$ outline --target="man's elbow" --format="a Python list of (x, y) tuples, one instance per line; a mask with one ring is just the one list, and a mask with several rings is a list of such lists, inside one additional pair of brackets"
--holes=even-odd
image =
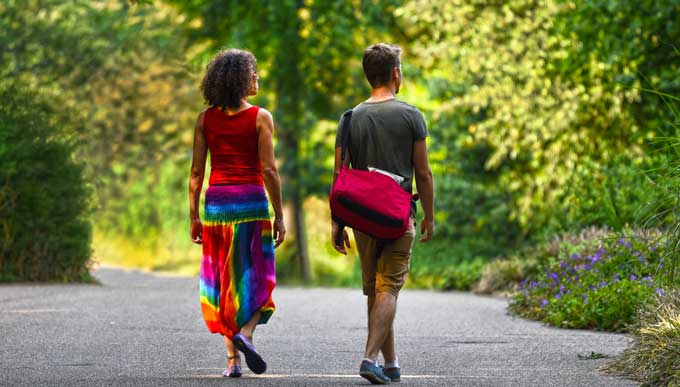
[(430, 181), (433, 179), (433, 175), (431, 170), (432, 169), (428, 168), (427, 169), (417, 170), (415, 172), (415, 177), (417, 181)]

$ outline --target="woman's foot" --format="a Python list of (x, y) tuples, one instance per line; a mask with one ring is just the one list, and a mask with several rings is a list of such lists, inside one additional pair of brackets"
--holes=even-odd
[(228, 356), (227, 369), (223, 371), (222, 375), (225, 377), (237, 378), (242, 376), (241, 363), (240, 356), (237, 355), (233, 356)]
[(234, 346), (241, 352), (245, 355), (247, 367), (256, 374), (261, 374), (265, 372), (267, 367), (266, 364), (260, 355), (259, 355), (250, 341), (244, 334), (238, 333), (232, 339)]
[(237, 378), (241, 377), (242, 373), (240, 365), (232, 365), (234, 366), (230, 366), (225, 370), (224, 370), (222, 374), (224, 377)]

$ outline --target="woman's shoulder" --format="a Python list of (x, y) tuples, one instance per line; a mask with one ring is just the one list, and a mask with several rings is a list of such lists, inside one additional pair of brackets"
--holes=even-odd
[(255, 108), (257, 111), (258, 118), (261, 115), (268, 116), (272, 117), (272, 114), (265, 108), (257, 105), (253, 105), (252, 108)]

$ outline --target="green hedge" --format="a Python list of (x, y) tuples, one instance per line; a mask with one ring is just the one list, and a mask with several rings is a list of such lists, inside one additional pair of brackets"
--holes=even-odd
[(74, 144), (65, 135), (74, 128), (69, 126), (69, 117), (54, 101), (26, 88), (0, 83), (0, 154), (0, 281), (69, 281), (90, 280), (88, 265), (90, 253), (91, 226), (88, 219), (88, 205), (89, 192), (83, 180), (82, 167), (73, 161)]

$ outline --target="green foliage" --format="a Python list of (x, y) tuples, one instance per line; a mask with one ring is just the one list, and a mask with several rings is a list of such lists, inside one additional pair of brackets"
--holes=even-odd
[[(655, 138), (654, 142), (655, 148), (653, 155), (656, 161), (646, 172), (648, 182), (645, 186), (647, 190), (647, 194), (638, 213), (641, 225), (646, 228), (661, 228), (665, 230), (666, 252), (663, 259), (665, 265), (660, 277), (667, 283), (672, 283), (680, 280), (680, 193), (678, 188), (680, 183), (680, 137), (674, 135)], [(677, 106), (679, 99), (660, 92), (654, 91), (666, 104), (673, 115), (674, 121), (670, 124), (676, 129), (680, 123), (680, 111)]]
[[(11, 0), (0, 3), (0, 79), (12, 79), (29, 93), (39, 89), (63, 107), (63, 112), (45, 110), (51, 128), (78, 143), (74, 157), (84, 160), (85, 176), (95, 190), (97, 256), (103, 261), (160, 269), (190, 271), (200, 249), (188, 243), (185, 200), (193, 122), (202, 105), (197, 87), (203, 66), (217, 49), (228, 46), (250, 49), (258, 56), (262, 93), (252, 101), (273, 110), (277, 125), (277, 155), (281, 158), (286, 196), (293, 199), (293, 216), (306, 224), (314, 283), (358, 285), (357, 262), (337, 257), (328, 247), (326, 219), (310, 195), (326, 195), (330, 183), (335, 129), (339, 112), (367, 97), (368, 88), (360, 66), (362, 48), (379, 41), (402, 42), (405, 81), (401, 97), (424, 110), (431, 134), (428, 144), (436, 182), (437, 234), (432, 244), (415, 244), (411, 286), (468, 289), (480, 278), (485, 260), (519, 250), (518, 258), (493, 261), (483, 275), (489, 289), (509, 289), (520, 276), (538, 276), (552, 256), (557, 260), (561, 245), (572, 243), (586, 249), (582, 241), (538, 243), (566, 230), (579, 230), (588, 225), (607, 226), (619, 232), (639, 220), (646, 227), (670, 230), (664, 241), (664, 266), (656, 280), (672, 283), (677, 277), (677, 202), (678, 116), (673, 101), (680, 88), (676, 43), (680, 37), (680, 1), (605, 2), (516, 0), (490, 2), (479, 0), (392, 0), (365, 2), (284, 1), (259, 3), (230, 1)], [(286, 245), (277, 252), (281, 278), (294, 283), (297, 273), (296, 250)], [(9, 188), (2, 187), (3, 203), (9, 203)]]
[[(446, 144), (448, 158), (455, 160), (469, 148), (488, 149), (468, 161), (487, 170), (487, 181), (482, 185), (469, 184), (466, 195), (489, 207), (475, 207), (475, 219), (503, 219), (498, 223), (518, 224), (521, 234), (531, 237), (548, 225), (556, 231), (604, 222), (619, 227), (631, 219), (631, 207), (616, 208), (630, 197), (640, 197), (636, 191), (616, 197), (616, 178), (622, 175), (632, 182), (641, 181), (623, 168), (643, 160), (644, 142), (660, 129), (668, 112), (661, 111), (662, 103), (642, 94), (640, 90), (650, 80), (661, 84), (660, 89), (667, 91), (677, 87), (678, 68), (670, 58), (673, 49), (666, 42), (675, 42), (680, 34), (676, 22), (679, 2), (645, 2), (654, 12), (641, 12), (638, 4), (614, 2), (513, 0), (504, 2), (427, 0), (407, 2), (398, 12), (406, 34), (414, 43), (410, 48), (427, 71), (429, 93), (440, 104), (432, 110), (436, 122), (431, 131)], [(466, 182), (477, 178), (463, 168), (450, 168), (447, 172)], [(588, 189), (593, 192), (584, 201), (582, 211), (573, 199)], [(517, 227), (508, 227), (501, 239), (516, 240)], [(455, 206), (442, 208), (450, 212)]]
[(653, 302), (643, 308), (631, 332), (633, 339), (632, 345), (612, 362), (603, 367), (605, 371), (611, 374), (628, 377), (642, 383), (642, 387), (664, 386), (675, 387), (680, 386), (680, 335), (680, 294), (677, 290), (664, 295), (656, 297)]
[(546, 210), (546, 222), (543, 229), (536, 233), (540, 237), (546, 238), (567, 230), (575, 230), (580, 228), (584, 225), (606, 225), (617, 231), (622, 231), (627, 225), (640, 224), (640, 206), (647, 201), (656, 200), (659, 195), (651, 191), (649, 175), (645, 170), (659, 164), (661, 160), (656, 157), (649, 157), (638, 163), (634, 163), (623, 156), (615, 158), (612, 162), (602, 165), (584, 163), (583, 168), (578, 168), (571, 180), (563, 201), (555, 204), (551, 208)]
[[(56, 0), (38, 1), (5, 1), (0, 7), (0, 18), (6, 28), (0, 29), (0, 56), (4, 65), (0, 69), (0, 78), (19, 79), (28, 85), (53, 90), (65, 107), (70, 109), (76, 120), (88, 123), (71, 130), (78, 135), (78, 156), (87, 159), (86, 176), (96, 187), (98, 227), (126, 232), (130, 230), (127, 224), (134, 223), (140, 229), (160, 227), (158, 209), (142, 202), (154, 178), (146, 178), (147, 186), (132, 190), (126, 189), (131, 185), (139, 185), (139, 176), (155, 176), (162, 163), (173, 163), (179, 172), (183, 168), (178, 161), (188, 162), (191, 128), (201, 105), (196, 84), (187, 71), (183, 56), (187, 46), (172, 20), (176, 16), (166, 7), (131, 7), (128, 1), (81, 1), (64, 2)], [(134, 219), (123, 216), (131, 202), (133, 206), (146, 206), (149, 213)], [(146, 237), (143, 232), (127, 236)]]
[(410, 287), (449, 290), (470, 290), (475, 283), (479, 280), (485, 261), (483, 257), (470, 257), (465, 245), (452, 249), (450, 242), (443, 239), (433, 240), (425, 244), (421, 243), (416, 239), (413, 248), (413, 255), (410, 268), (409, 279), (406, 284)]
[(3, 102), (0, 106), (0, 233), (2, 237), (0, 245), (0, 281), (90, 281), (89, 272), (91, 225), (88, 218), (90, 190), (85, 185), (82, 166), (74, 161), (72, 156), (75, 148), (73, 139), (65, 129), (75, 126), (70, 115), (64, 111), (54, 96), (46, 96), (21, 84), (0, 82), (0, 98)]
[[(655, 278), (663, 253), (661, 247), (658, 243), (658, 235), (634, 233), (628, 238), (614, 238), (615, 234), (606, 239), (586, 241), (582, 244), (563, 243), (557, 256), (543, 261), (540, 265), (537, 274), (527, 277), (521, 284), (510, 305), (510, 309), (515, 313), (522, 316), (543, 321), (556, 326), (572, 328), (586, 328), (616, 331), (624, 331), (635, 319), (638, 309), (649, 301), (661, 289), (657, 288), (659, 281)], [(598, 249), (593, 252), (595, 245)]]

